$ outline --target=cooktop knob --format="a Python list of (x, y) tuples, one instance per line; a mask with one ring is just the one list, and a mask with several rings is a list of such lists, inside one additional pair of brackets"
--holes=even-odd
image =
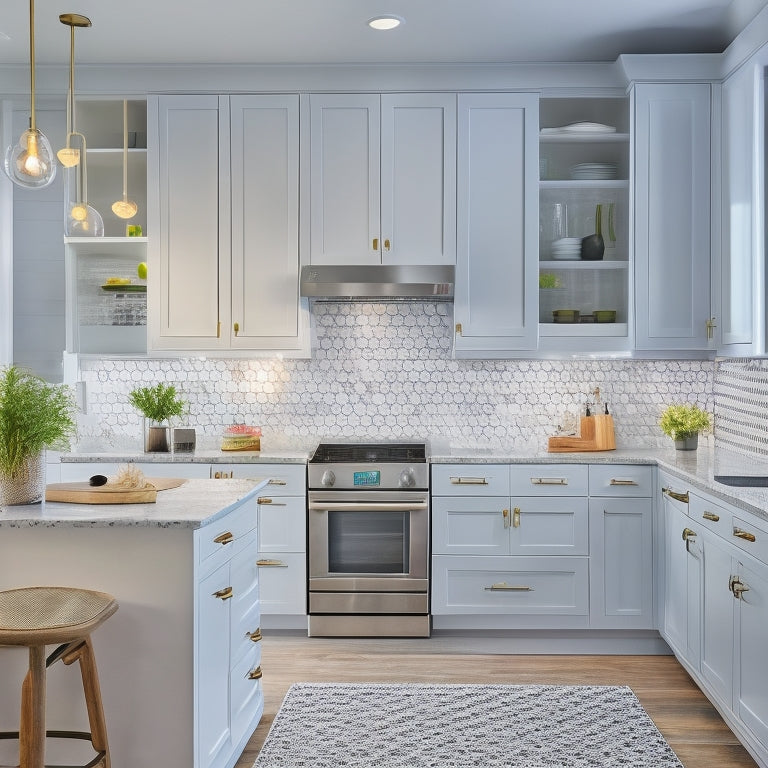
[(333, 486), (335, 483), (336, 477), (334, 472), (330, 470), (326, 470), (323, 474), (321, 478), (321, 486)]
[(408, 469), (401, 472), (399, 478), (399, 487), (411, 487), (415, 485), (415, 480), (414, 473), (412, 469)]

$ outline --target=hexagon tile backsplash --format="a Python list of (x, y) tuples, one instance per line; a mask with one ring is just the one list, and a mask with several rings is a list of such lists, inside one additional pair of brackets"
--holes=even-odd
[(515, 360), (467, 361), (450, 359), (454, 329), (450, 304), (424, 302), (353, 303), (315, 302), (312, 312), (313, 351), (311, 360), (186, 358), (82, 361), (82, 375), (87, 387), (88, 413), (80, 418), (80, 449), (108, 448), (127, 449), (141, 444), (141, 420), (128, 401), (129, 390), (161, 381), (174, 383), (189, 403), (188, 425), (196, 427), (199, 447), (217, 448), (222, 427), (232, 423), (258, 424), (264, 429), (263, 448), (312, 446), (319, 439), (399, 439), (441, 437), (462, 448), (494, 446), (518, 450), (541, 450), (560, 425), (579, 414), (596, 386), (615, 418), (617, 446), (631, 448), (669, 444), (656, 425), (663, 407), (674, 402), (692, 402), (712, 411), (713, 361), (587, 360)]

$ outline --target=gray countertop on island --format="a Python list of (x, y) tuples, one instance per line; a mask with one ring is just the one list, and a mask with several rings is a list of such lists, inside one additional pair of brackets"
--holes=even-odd
[(267, 477), (262, 480), (231, 479), (221, 480), (191, 479), (176, 488), (159, 491), (156, 502), (135, 504), (87, 504), (52, 502), (44, 502), (37, 504), (0, 507), (0, 527), (120, 527), (199, 528), (209, 524), (222, 517), (238, 505), (252, 497), (269, 482)]

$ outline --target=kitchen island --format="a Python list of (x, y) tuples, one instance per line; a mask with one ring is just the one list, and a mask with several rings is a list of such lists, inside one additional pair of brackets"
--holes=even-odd
[[(0, 508), (0, 589), (37, 585), (77, 586), (113, 593), (120, 605), (118, 612), (93, 634), (113, 765), (140, 768), (161, 765), (165, 768), (227, 768), (234, 764), (264, 710), (261, 686), (257, 546), (257, 492), (269, 480), (189, 480), (179, 487), (159, 492), (156, 504), (94, 505), (55, 503)], [(48, 671), (48, 728), (88, 731), (79, 673), (58, 663)], [(3, 729), (12, 730), (18, 722), (20, 688), (27, 662), (25, 650), (0, 648), (0, 721)], [(72, 755), (72, 744), (51, 741), (47, 762), (83, 763), (91, 757), (87, 741)]]

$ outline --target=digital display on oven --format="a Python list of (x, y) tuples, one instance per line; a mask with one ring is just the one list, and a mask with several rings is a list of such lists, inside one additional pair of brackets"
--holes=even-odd
[(353, 485), (356, 487), (360, 487), (379, 486), (381, 481), (381, 474), (379, 470), (371, 470), (367, 471), (359, 471), (353, 472)]

